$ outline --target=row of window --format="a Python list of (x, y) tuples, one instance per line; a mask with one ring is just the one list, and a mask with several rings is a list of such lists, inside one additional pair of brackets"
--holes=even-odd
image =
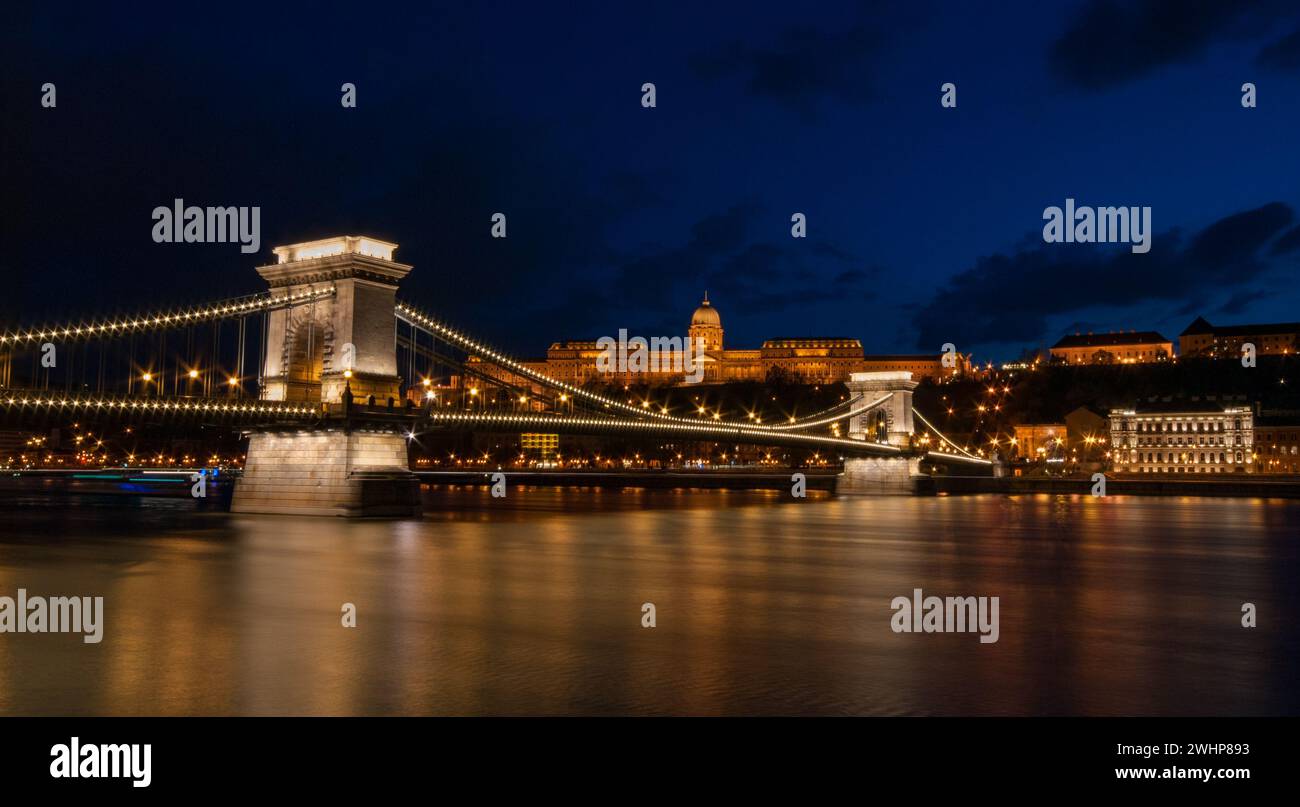
[(1150, 463), (1214, 463), (1225, 464), (1229, 462), (1242, 463), (1244, 458), (1243, 451), (1233, 452), (1218, 452), (1216, 457), (1216, 452), (1191, 452), (1187, 455), (1174, 452), (1133, 452), (1138, 456), (1132, 461)]
[[(1117, 431), (1123, 431), (1132, 430), (1140, 432), (1158, 432), (1162, 433), (1185, 432), (1222, 432), (1230, 427), (1228, 421), (1216, 421), (1208, 422), (1194, 421), (1190, 423), (1182, 422), (1140, 422), (1130, 429), (1130, 421), (1120, 421)], [(1242, 418), (1234, 418), (1231, 423), (1231, 430), (1241, 430), (1243, 425)]]
[(1219, 467), (1203, 466), (1180, 466), (1178, 467), (1155, 467), (1153, 468), (1143, 467), (1139, 470), (1143, 473), (1213, 473), (1221, 471), (1229, 471), (1233, 470), (1240, 471), (1244, 469), (1238, 468), (1234, 469), (1230, 466)]
[[(1177, 445), (1196, 446), (1214, 445), (1221, 446), (1227, 445), (1224, 435), (1215, 437), (1211, 436), (1187, 437), (1142, 437), (1136, 438), (1136, 445), (1143, 446)], [(1235, 434), (1232, 444), (1240, 446), (1244, 444), (1242, 434)], [(1132, 438), (1128, 438), (1129, 442), (1122, 444), (1133, 445)]]

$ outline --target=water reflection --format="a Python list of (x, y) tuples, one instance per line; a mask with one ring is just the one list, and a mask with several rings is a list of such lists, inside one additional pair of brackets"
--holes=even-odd
[[(76, 635), (0, 634), (0, 714), (1268, 714), (1300, 712), (1296, 693), (1300, 502), (1256, 500), (1045, 496), (833, 499), (817, 493), (800, 502), (772, 492), (511, 489), (509, 498), (493, 501), (484, 489), (428, 490), (428, 516), (421, 522), (355, 522), (194, 512), (182, 501), (6, 498), (0, 508), (8, 528), (0, 542), (0, 594), (104, 595), (105, 641), (88, 646)], [(982, 646), (975, 634), (893, 634), (889, 601), (916, 588), (931, 594), (1000, 596), (1000, 641)], [(1241, 603), (1258, 605), (1259, 628), (1240, 627)], [(656, 603), (657, 628), (641, 628), (641, 603)], [(357, 604), (358, 628), (340, 627), (344, 602)]]

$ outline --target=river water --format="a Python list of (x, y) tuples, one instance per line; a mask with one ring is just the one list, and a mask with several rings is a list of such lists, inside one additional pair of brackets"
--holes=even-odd
[[(514, 489), (502, 500), (479, 488), (427, 489), (424, 521), (355, 521), (197, 512), (187, 500), (0, 494), (0, 596), (103, 596), (105, 636), (97, 645), (68, 634), (0, 633), (0, 714), (117, 715), (662, 714), (1300, 714), (1300, 502), (1283, 500), (1002, 495), (791, 499), (776, 492)], [(981, 644), (976, 633), (894, 633), (890, 601), (918, 588), (926, 595), (999, 597), (999, 641)], [(1255, 604), (1257, 627), (1242, 627), (1242, 603)], [(343, 603), (356, 606), (356, 628), (341, 625)], [(654, 604), (655, 627), (642, 627), (644, 603)]]

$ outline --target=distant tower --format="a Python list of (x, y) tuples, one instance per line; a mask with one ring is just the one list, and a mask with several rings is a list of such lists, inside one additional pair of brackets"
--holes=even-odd
[(702, 302), (693, 314), (688, 332), (689, 337), (693, 343), (697, 339), (703, 339), (706, 351), (719, 351), (723, 349), (723, 330), (718, 312), (709, 302), (706, 291)]

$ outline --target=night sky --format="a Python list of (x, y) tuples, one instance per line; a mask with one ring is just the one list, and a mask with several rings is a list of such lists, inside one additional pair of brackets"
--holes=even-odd
[[(1078, 330), (1155, 329), (1173, 339), (1198, 314), (1216, 323), (1300, 320), (1300, 182), (1300, 6), (1292, 2), (859, 3), (522, 3), (504, 2), (389, 4), (169, 4), (125, 12), (8, 7), (0, 39), (3, 326), (213, 299), (261, 290), (252, 266), (271, 261), (271, 246), (339, 234), (368, 234), (400, 243), (397, 259), (416, 265), (400, 296), (517, 353), (537, 357), (557, 338), (681, 334), (704, 289), (721, 311), (728, 347), (754, 347), (772, 336), (858, 336), (868, 352), (937, 352), (946, 341), (983, 359), (1004, 360)], [(1155, 240), (1145, 256), (1121, 246), (1044, 244), (1042, 210), (1069, 197), (1087, 205), (1151, 205)], [(260, 205), (263, 249), (247, 256), (235, 245), (154, 244), (150, 211), (178, 197), (193, 205)], [(508, 239), (490, 238), (490, 216), (508, 216)], [(807, 214), (808, 239), (790, 237), (790, 216)], [(942, 83), (957, 84), (957, 109), (939, 106)], [(1240, 86), (1255, 82), (1259, 108), (1243, 109)], [(339, 105), (343, 82), (357, 85), (357, 109)], [(44, 82), (57, 86), (57, 108), (39, 105)], [(657, 108), (640, 106), (644, 82), (656, 83)]]

